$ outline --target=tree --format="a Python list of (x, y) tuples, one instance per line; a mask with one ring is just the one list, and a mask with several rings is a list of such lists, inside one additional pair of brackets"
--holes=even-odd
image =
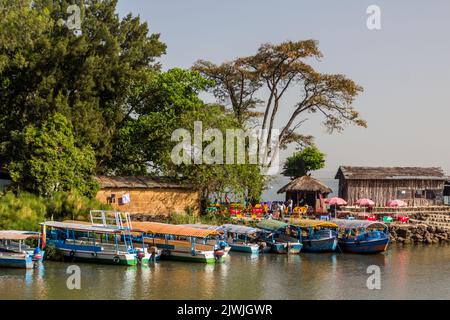
[(320, 150), (313, 146), (314, 147), (308, 147), (299, 152), (294, 153), (293, 155), (287, 158), (283, 168), (282, 174), (290, 177), (293, 179), (298, 177), (307, 175), (311, 171), (318, 170), (324, 168), (325, 164), (325, 155)]
[[(201, 190), (203, 199), (207, 199), (210, 194), (223, 192), (228, 189), (255, 199), (260, 196), (264, 185), (264, 178), (259, 171), (258, 166), (250, 164), (228, 165), (223, 163), (201, 164), (187, 163), (176, 164), (172, 161), (171, 154), (178, 141), (172, 141), (172, 133), (177, 129), (185, 129), (193, 138), (194, 122), (201, 121), (204, 130), (211, 128), (217, 129), (221, 133), (225, 133), (227, 129), (243, 129), (239, 121), (234, 114), (225, 109), (220, 105), (207, 105), (199, 97), (199, 93), (209, 88), (214, 83), (205, 79), (197, 72), (176, 68), (155, 76), (149, 81), (145, 83), (129, 97), (130, 115), (119, 130), (114, 145), (112, 161), (108, 165), (113, 173), (131, 175), (162, 174), (169, 177), (186, 182)], [(210, 142), (203, 142), (203, 148), (207, 147)]]
[[(215, 80), (216, 86), (210, 91), (219, 98), (230, 97), (232, 110), (240, 110), (255, 103), (255, 95), (268, 93), (263, 105), (263, 115), (260, 139), (265, 147), (260, 152), (263, 161), (268, 167), (277, 156), (280, 149), (285, 149), (290, 143), (297, 143), (301, 145), (310, 145), (313, 137), (297, 132), (301, 125), (307, 120), (306, 115), (318, 113), (324, 117), (323, 124), (331, 134), (335, 130), (343, 130), (345, 124), (354, 124), (359, 126), (366, 127), (366, 122), (359, 117), (359, 113), (351, 106), (356, 97), (363, 89), (353, 81), (340, 74), (323, 74), (316, 71), (304, 61), (310, 58), (320, 59), (322, 55), (318, 48), (316, 40), (307, 40), (294, 42), (290, 41), (275, 45), (271, 44), (265, 44), (260, 47), (255, 55), (239, 58), (230, 63), (226, 64), (232, 71), (208, 62), (200, 61), (194, 65), (194, 69), (200, 70), (204, 76)], [(279, 136), (275, 137), (276, 143), (269, 143), (274, 137), (274, 128), (280, 109), (288, 120), (281, 126)], [(282, 105), (282, 101), (289, 89), (293, 90), (300, 98), (291, 106)], [(243, 79), (239, 81), (228, 81), (227, 74), (241, 74)], [(236, 105), (231, 98), (235, 92), (247, 92), (252, 94), (241, 95)]]
[(92, 147), (88, 146), (80, 148), (76, 146), (71, 123), (62, 115), (58, 113), (52, 116), (39, 127), (30, 125), (14, 137), (14, 148), (15, 160), (10, 163), (9, 169), (13, 181), (17, 188), (50, 198), (55, 192), (76, 190), (85, 195), (94, 197), (98, 187), (94, 179), (95, 167), (95, 154)]
[[(106, 1), (98, 0), (75, 1), (25, 0), (12, 1), (0, 0), (0, 162), (5, 165), (15, 160), (10, 152), (13, 134), (30, 125), (38, 126), (52, 114), (59, 113), (65, 116), (73, 125), (73, 131), (78, 145), (90, 145), (94, 148), (97, 160), (97, 172), (107, 171), (105, 164), (111, 157), (112, 141), (118, 128), (126, 116), (127, 106), (127, 95), (135, 85), (146, 79), (149, 73), (159, 73), (160, 66), (156, 59), (165, 53), (165, 45), (159, 41), (159, 34), (149, 34), (149, 26), (130, 14), (121, 20), (116, 13), (117, 0)], [(81, 35), (77, 35), (59, 21), (68, 19), (67, 8), (75, 2), (81, 8)]]

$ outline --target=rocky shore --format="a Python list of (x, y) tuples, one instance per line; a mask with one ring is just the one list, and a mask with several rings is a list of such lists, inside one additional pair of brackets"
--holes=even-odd
[(446, 243), (450, 243), (450, 230), (443, 227), (438, 227), (420, 223), (416, 224), (390, 224), (389, 229), (391, 238), (391, 242), (396, 243), (410, 244), (417, 243), (431, 244)]

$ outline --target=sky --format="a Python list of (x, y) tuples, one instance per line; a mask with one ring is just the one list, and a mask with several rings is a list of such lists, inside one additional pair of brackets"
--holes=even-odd
[[(161, 60), (164, 70), (174, 67), (188, 68), (199, 59), (220, 63), (242, 56), (254, 54), (261, 44), (310, 39), (318, 40), (324, 58), (312, 64), (319, 72), (344, 74), (362, 86), (365, 90), (355, 101), (354, 106), (368, 123), (368, 128), (348, 127), (341, 133), (328, 134), (321, 124), (320, 116), (308, 116), (309, 120), (301, 129), (301, 133), (315, 136), (315, 144), (326, 154), (327, 166), (313, 175), (324, 180), (332, 179), (340, 165), (381, 166), (440, 166), (450, 175), (450, 144), (446, 138), (446, 127), (450, 118), (450, 1), (445, 0), (423, 1), (392, 0), (388, 1), (342, 0), (320, 0), (312, 1), (290, 0), (271, 1), (261, 0), (226, 0), (221, 1), (201, 0), (119, 0), (118, 13), (122, 16), (130, 12), (148, 22), (151, 33), (161, 33), (161, 40), (168, 45), (167, 53)], [(369, 16), (366, 12), (369, 5), (378, 5), (381, 11), (381, 30), (368, 30), (366, 23)], [(287, 179), (275, 177), (266, 196), (275, 197), (275, 192)], [(288, 111), (298, 98), (294, 92), (290, 92), (283, 102), (283, 107)], [(284, 112), (278, 121), (282, 124), (290, 112)], [(282, 159), (293, 152), (292, 148), (282, 154)]]

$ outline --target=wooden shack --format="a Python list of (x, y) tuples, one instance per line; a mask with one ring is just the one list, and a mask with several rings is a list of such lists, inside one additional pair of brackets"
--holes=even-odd
[(374, 201), (377, 206), (385, 206), (388, 200), (399, 199), (405, 201), (411, 206), (436, 205), (442, 205), (444, 185), (446, 178), (442, 169), (438, 167), (422, 168), (424, 167), (369, 167), (341, 166), (338, 170), (335, 179), (339, 179), (339, 184), (338, 195), (350, 204), (354, 204), (359, 199), (364, 198), (368, 198)]
[(169, 179), (161, 177), (156, 178), (150, 177), (124, 176), (98, 176), (96, 179), (100, 186), (100, 190), (97, 194), (96, 198), (102, 202), (110, 204), (116, 209), (134, 214), (163, 215), (168, 215), (174, 213), (183, 214), (190, 210), (195, 214), (200, 214), (200, 192), (188, 185), (184, 185)]
[(325, 207), (321, 202), (332, 190), (324, 184), (316, 179), (315, 179), (310, 176), (303, 176), (295, 179), (290, 182), (279, 190), (278, 189), (278, 193), (286, 193), (286, 201), (293, 200), (294, 206), (304, 205), (306, 204), (316, 210), (320, 207)]

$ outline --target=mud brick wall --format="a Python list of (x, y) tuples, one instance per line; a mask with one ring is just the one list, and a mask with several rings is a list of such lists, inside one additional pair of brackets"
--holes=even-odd
[[(186, 213), (186, 208), (191, 208), (194, 214), (200, 214), (200, 195), (198, 191), (177, 188), (171, 189), (148, 189), (138, 188), (134, 189), (130, 188), (106, 188), (100, 190), (97, 194), (96, 198), (103, 203), (108, 203), (112, 205), (114, 209), (135, 214), (160, 215), (168, 215), (173, 213), (177, 213), (181, 214)], [(130, 202), (124, 204), (121, 200), (124, 194), (130, 195)]]

